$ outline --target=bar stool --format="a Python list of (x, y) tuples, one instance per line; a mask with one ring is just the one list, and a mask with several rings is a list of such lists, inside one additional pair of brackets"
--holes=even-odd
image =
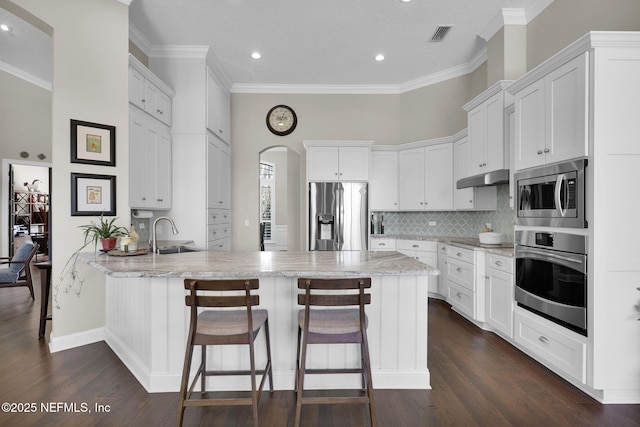
[[(298, 288), (306, 291), (298, 295), (298, 304), (306, 307), (298, 313), (298, 329), (296, 375), (296, 389), (297, 396), (295, 422), (296, 427), (300, 425), (302, 404), (330, 404), (355, 403), (368, 404), (371, 426), (377, 426), (376, 413), (366, 330), (368, 321), (363, 307), (370, 302), (370, 295), (364, 291), (371, 287), (371, 278), (350, 278), (328, 279), (298, 278)], [(344, 397), (340, 396), (330, 397), (318, 397), (304, 396), (304, 374), (339, 374), (341, 373), (361, 373), (363, 395)], [(354, 343), (360, 344), (361, 363), (359, 368), (307, 369), (306, 364), (307, 345), (312, 344), (345, 344)], [(312, 306), (335, 307), (358, 306), (354, 308), (311, 309)]]
[[(268, 375), (270, 391), (273, 391), (272, 371), (268, 316), (267, 310), (261, 309), (253, 310), (251, 307), (259, 305), (259, 295), (251, 295), (251, 291), (259, 288), (259, 279), (217, 280), (203, 280), (185, 279), (184, 286), (191, 292), (186, 297), (186, 305), (190, 307), (191, 316), (180, 393), (177, 425), (182, 425), (185, 408), (191, 406), (252, 405), (254, 427), (258, 427), (258, 406), (266, 378)], [(249, 344), (250, 370), (225, 371), (221, 370), (206, 370), (206, 347), (210, 345), (238, 345)], [(207, 398), (206, 376), (228, 376), (251, 375), (251, 398)], [(254, 342), (263, 324), (266, 340), (267, 363), (263, 370), (256, 370), (255, 363)], [(187, 389), (194, 346), (202, 346), (202, 357), (195, 376), (189, 388)], [(193, 390), (200, 376), (201, 388), (200, 397), (192, 397)], [(219, 310), (206, 310), (198, 314), (198, 307), (211, 307), (222, 308)], [(256, 375), (262, 375), (259, 387), (256, 387)], [(223, 307), (244, 307), (244, 309), (227, 310)], [(200, 293), (206, 291), (219, 291), (214, 295)], [(244, 295), (239, 295), (237, 291), (244, 291)]]

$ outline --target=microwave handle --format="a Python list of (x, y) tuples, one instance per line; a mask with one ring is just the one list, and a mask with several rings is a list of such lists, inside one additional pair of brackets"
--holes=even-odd
[[(560, 214), (561, 217), (565, 217), (567, 211), (566, 207), (569, 203), (564, 203), (561, 199), (561, 193), (563, 182), (567, 182), (567, 178), (565, 174), (558, 174), (555, 187), (555, 200), (556, 208)], [(569, 192), (565, 192), (566, 195)]]

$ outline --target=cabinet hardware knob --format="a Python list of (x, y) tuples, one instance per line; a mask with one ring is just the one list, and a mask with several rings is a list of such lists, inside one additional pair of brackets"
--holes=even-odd
[(462, 297), (462, 294), (459, 292), (457, 292), (456, 295), (459, 299), (460, 298)]
[(462, 255), (462, 253), (458, 252), (456, 255), (459, 257), (463, 256)]
[(537, 154), (539, 155), (543, 154), (542, 150), (537, 150)]
[(413, 248), (417, 248), (420, 246), (416, 244), (413, 244), (412, 246)]
[(220, 201), (217, 203), (222, 204), (223, 204), (223, 201)]
[(482, 166), (484, 167), (488, 164), (485, 163), (483, 163)]
[(387, 244), (383, 243), (379, 243), (379, 246), (384, 246)]
[(479, 164), (478, 167), (482, 167), (482, 164)]
[(164, 200), (161, 198), (155, 199), (159, 202), (162, 202)]
[(549, 339), (547, 337), (543, 336), (539, 336), (538, 340), (543, 343), (546, 344), (550, 343), (549, 342)]
[(549, 153), (550, 151), (550, 149), (549, 148), (545, 148), (544, 151), (544, 153)]
[(456, 271), (461, 272), (462, 272), (462, 270), (459, 266), (457, 269), (456, 267)]
[(142, 201), (146, 201), (146, 197), (142, 197), (142, 199), (141, 197)]
[(495, 261), (495, 265), (500, 266), (504, 265), (503, 264), (500, 260), (496, 260), (498, 261)]
[(222, 129), (219, 129), (219, 133), (222, 134), (224, 133)]
[(144, 103), (146, 102), (145, 99), (141, 99), (141, 102)]

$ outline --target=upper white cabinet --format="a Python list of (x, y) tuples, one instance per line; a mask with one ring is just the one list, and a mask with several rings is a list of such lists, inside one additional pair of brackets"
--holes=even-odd
[(230, 108), (230, 97), (224, 86), (219, 83), (211, 67), (207, 67), (207, 128), (225, 142), (230, 143), (231, 141)]
[(515, 93), (515, 169), (519, 170), (550, 163), (586, 156), (588, 152), (587, 124), (588, 120), (588, 52), (585, 52), (536, 81)]
[(468, 132), (470, 143), (470, 159), (469, 176), (492, 171), (506, 168), (504, 140), (504, 109), (510, 96), (504, 90), (512, 81), (499, 81), (468, 103), (463, 107), (468, 114)]
[(173, 91), (140, 63), (137, 59), (130, 55), (129, 66), (129, 97), (130, 103), (129, 120), (129, 170), (130, 174), (129, 195), (130, 208), (161, 209), (170, 209), (172, 204), (172, 194), (171, 190), (172, 182), (172, 142), (169, 125), (171, 124), (171, 110)]
[(398, 154), (398, 201), (400, 210), (451, 210), (453, 206), (453, 148), (451, 143), (445, 143), (421, 147), (400, 150)]
[(470, 160), (471, 156), (471, 149), (469, 139), (465, 131), (458, 135), (459, 137), (453, 144), (454, 172), (454, 208), (457, 210), (497, 210), (497, 189), (495, 186), (483, 187), (475, 187), (459, 189), (455, 188), (455, 184), (459, 179), (472, 175), (469, 171), (471, 164)]
[(370, 158), (369, 189), (369, 206), (371, 211), (393, 211), (398, 210), (398, 154), (397, 150), (381, 151), (371, 149)]
[(369, 154), (370, 146), (374, 142), (332, 141), (305, 141), (304, 143), (307, 153), (307, 180), (311, 182), (334, 181), (369, 181)]
[(169, 126), (171, 126), (172, 120), (172, 101), (173, 91), (154, 75), (141, 63), (134, 57), (129, 55), (129, 102)]

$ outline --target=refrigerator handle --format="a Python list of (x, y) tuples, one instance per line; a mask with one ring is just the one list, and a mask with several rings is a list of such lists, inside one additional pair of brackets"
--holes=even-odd
[(337, 209), (336, 215), (338, 223), (336, 227), (336, 241), (338, 250), (342, 250), (343, 245), (344, 241), (344, 190), (342, 186), (338, 186), (336, 195), (337, 203), (336, 209)]

